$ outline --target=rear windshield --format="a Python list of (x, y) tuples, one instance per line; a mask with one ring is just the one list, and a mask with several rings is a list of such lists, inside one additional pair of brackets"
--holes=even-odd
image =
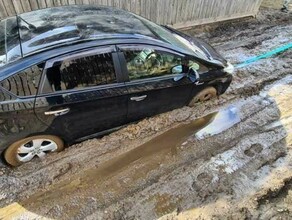
[(20, 58), (21, 56), (21, 52), (19, 42), (18, 26), (17, 25), (16, 17), (12, 17), (12, 18), (5, 19), (0, 22), (0, 66), (4, 66), (4, 65)]

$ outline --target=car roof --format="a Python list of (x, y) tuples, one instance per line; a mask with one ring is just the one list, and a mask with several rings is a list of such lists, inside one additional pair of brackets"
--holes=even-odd
[(80, 5), (71, 5), (69, 6), (57, 7), (38, 10), (21, 14), (16, 16), (5, 19), (0, 22), (0, 66), (4, 65), (18, 59), (40, 51), (48, 50), (56, 46), (66, 43), (66, 44), (75, 43), (80, 41), (104, 39), (135, 38), (148, 38), (161, 40), (158, 36), (149, 29), (142, 19), (131, 13), (117, 8), (102, 6)]

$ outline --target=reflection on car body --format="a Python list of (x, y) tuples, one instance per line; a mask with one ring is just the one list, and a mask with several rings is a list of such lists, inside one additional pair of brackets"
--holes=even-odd
[[(52, 8), (35, 11), (2, 20), (0, 24), (3, 29), (0, 33), (0, 103), (0, 150), (9, 164), (17, 166), (36, 157), (42, 157), (51, 152), (63, 150), (64, 144), (69, 144), (111, 131), (113, 129), (132, 122), (193, 103), (197, 101), (203, 101), (225, 92), (232, 80), (232, 66), (209, 45), (201, 40), (187, 36), (168, 27), (163, 27), (131, 13), (108, 7), (71, 6)], [(9, 36), (9, 41), (5, 40)]]

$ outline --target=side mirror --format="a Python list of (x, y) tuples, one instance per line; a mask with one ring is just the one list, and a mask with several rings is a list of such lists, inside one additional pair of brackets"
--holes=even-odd
[(188, 75), (188, 76), (192, 82), (198, 82), (200, 78), (199, 73), (198, 73), (196, 68), (191, 67), (189, 70)]
[(172, 68), (171, 70), (172, 74), (182, 74), (183, 70), (183, 69), (182, 65), (178, 65), (173, 67)]
[(179, 66), (181, 67), (181, 71), (179, 72), (178, 73), (179, 68), (177, 68), (177, 66), (173, 68), (172, 71), (173, 74), (179, 74), (178, 76), (174, 77), (174, 81), (176, 81), (176, 82), (184, 78), (184, 77), (188, 77), (193, 83), (198, 82), (200, 78), (199, 73), (198, 74), (197, 69), (192, 67), (190, 68), (189, 69), (188, 73), (182, 73), (182, 67), (183, 66)]
[(174, 77), (174, 81), (176, 81), (176, 82), (180, 80), (186, 76), (188, 74), (184, 73), (183, 72), (183, 66), (181, 65), (176, 65), (178, 66), (174, 66), (171, 70), (172, 74), (179, 74), (178, 76)]

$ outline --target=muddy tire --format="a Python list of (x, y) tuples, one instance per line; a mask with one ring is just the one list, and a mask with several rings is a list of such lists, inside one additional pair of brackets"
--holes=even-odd
[(189, 104), (190, 107), (193, 107), (196, 103), (201, 102), (207, 101), (216, 97), (217, 95), (217, 90), (213, 87), (208, 87), (206, 88), (201, 91), (193, 98)]
[(64, 148), (64, 143), (61, 139), (56, 136), (48, 135), (40, 135), (38, 136), (34, 136), (23, 139), (16, 142), (12, 144), (8, 147), (4, 153), (4, 158), (8, 164), (15, 167), (27, 162), (31, 161), (34, 157), (38, 157), (40, 158), (45, 157), (47, 153), (54, 152), (58, 152), (63, 150)]

